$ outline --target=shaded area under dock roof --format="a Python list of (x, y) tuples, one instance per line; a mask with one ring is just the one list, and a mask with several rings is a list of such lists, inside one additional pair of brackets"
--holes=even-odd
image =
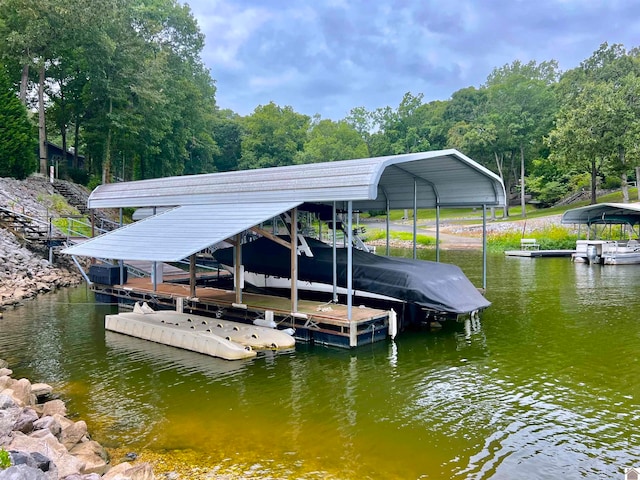
[(172, 177), (101, 185), (91, 193), (88, 203), (89, 208), (150, 207), (184, 205), (267, 203), (287, 201), (325, 203), (353, 201), (353, 209), (368, 210), (403, 209), (415, 207), (419, 208), (454, 207), (504, 206), (506, 197), (503, 184), (498, 176), (456, 150), (437, 151), (371, 158), (197, 175)]

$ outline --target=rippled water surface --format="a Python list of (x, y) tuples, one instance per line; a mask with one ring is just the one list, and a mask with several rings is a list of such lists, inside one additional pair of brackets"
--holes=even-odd
[[(393, 342), (385, 342), (351, 351), (301, 345), (293, 352), (262, 356), (246, 362), (227, 362), (103, 331), (103, 318), (113, 307), (94, 305), (93, 296), (84, 286), (45, 296), (4, 314), (0, 324), (0, 357), (9, 361), (16, 375), (51, 384), (66, 402), (72, 416), (86, 420), (95, 439), (108, 446), (168, 454), (190, 451), (204, 467), (232, 468), (249, 478), (383, 478), (534, 479), (623, 478), (623, 467), (640, 466), (640, 363), (640, 266), (594, 267), (572, 263), (567, 258), (525, 259), (489, 256), (487, 296), (493, 303), (468, 336), (460, 323), (436, 332), (403, 333)], [(478, 252), (445, 252), (443, 261), (454, 257), (476, 284), (481, 282), (481, 260)]]

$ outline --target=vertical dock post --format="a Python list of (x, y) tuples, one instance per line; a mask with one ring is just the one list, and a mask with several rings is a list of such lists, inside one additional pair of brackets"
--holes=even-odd
[(297, 246), (298, 241), (297, 237), (298, 233), (297, 226), (297, 208), (292, 208), (291, 213), (290, 240), (291, 250), (291, 275), (290, 273), (291, 281), (291, 311), (295, 314), (298, 310), (298, 292), (297, 287), (298, 269)]

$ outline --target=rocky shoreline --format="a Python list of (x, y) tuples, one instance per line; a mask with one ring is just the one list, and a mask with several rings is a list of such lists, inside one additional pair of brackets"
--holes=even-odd
[[(54, 258), (54, 265), (50, 265), (45, 257), (47, 252), (36, 253), (24, 247), (10, 231), (0, 228), (0, 313), (3, 308), (19, 305), (23, 300), (64, 287), (76, 285), (82, 282), (82, 277), (75, 267), (67, 267), (61, 258)], [(55, 195), (52, 185), (43, 177), (31, 177), (21, 181), (9, 178), (0, 178), (0, 207), (36, 218), (45, 219), (54, 214), (53, 206)]]
[(42, 293), (47, 293), (59, 288), (77, 285), (83, 281), (79, 272), (62, 267), (51, 266), (48, 261), (37, 254), (21, 246), (13, 235), (5, 230), (0, 229), (0, 257), (2, 261), (0, 265), (0, 309), (19, 305), (23, 300), (31, 298)]
[[(126, 461), (112, 466), (107, 452), (99, 443), (91, 439), (84, 421), (73, 421), (67, 417), (66, 406), (62, 400), (53, 398), (51, 386), (42, 383), (33, 384), (25, 378), (17, 379), (12, 377), (12, 372), (5, 361), (0, 360), (0, 480), (151, 480), (155, 478), (151, 465), (147, 463), (132, 464)], [(11, 466), (2, 465), (3, 455), (10, 460)]]

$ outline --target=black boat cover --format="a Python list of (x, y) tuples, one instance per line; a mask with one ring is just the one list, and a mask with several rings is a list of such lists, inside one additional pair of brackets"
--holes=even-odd
[[(490, 303), (469, 280), (458, 266), (443, 263), (377, 255), (353, 248), (353, 289), (356, 296), (358, 290), (383, 295), (439, 312), (462, 314), (489, 307)], [(242, 263), (246, 271), (285, 278), (290, 278), (290, 251), (286, 247), (263, 237), (242, 245)], [(309, 238), (305, 238), (313, 253), (313, 258), (302, 254), (298, 258), (298, 280), (319, 282), (331, 285), (333, 281), (333, 254), (331, 245)], [(337, 248), (337, 285), (346, 288), (347, 248)], [(233, 247), (215, 251), (214, 256), (219, 263), (229, 266), (233, 265)]]

